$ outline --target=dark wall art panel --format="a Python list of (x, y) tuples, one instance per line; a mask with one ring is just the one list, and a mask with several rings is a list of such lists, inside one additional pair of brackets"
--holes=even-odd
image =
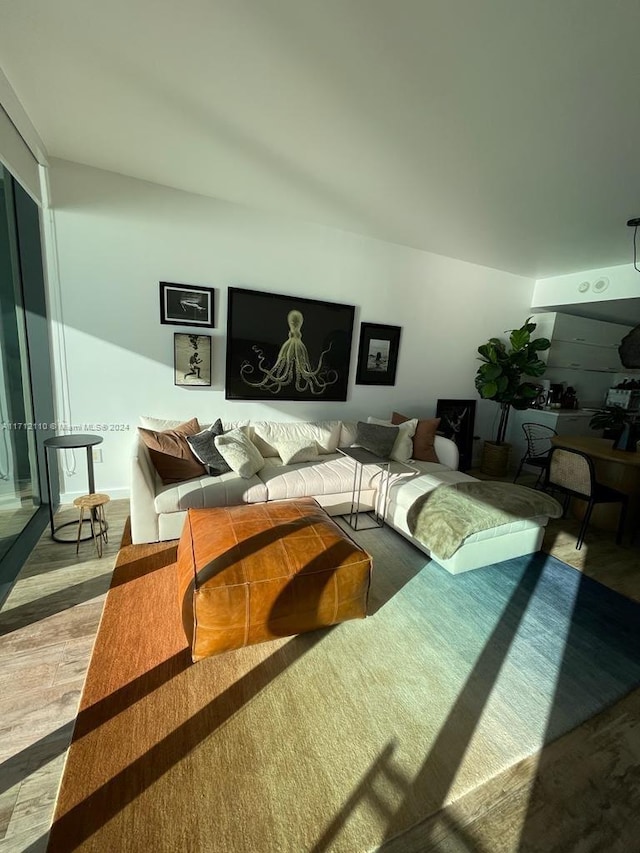
[(472, 466), (473, 444), (476, 404), (476, 400), (452, 399), (437, 399), (436, 417), (442, 418), (438, 431), (455, 442), (458, 448), (460, 456), (459, 470), (468, 471)]
[(228, 289), (227, 347), (225, 398), (247, 400), (258, 399), (343, 401), (347, 399), (348, 379), (355, 306), (255, 291), (233, 287)]

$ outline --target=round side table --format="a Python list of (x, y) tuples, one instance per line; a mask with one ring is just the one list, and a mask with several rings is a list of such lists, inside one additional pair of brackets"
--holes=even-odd
[[(92, 448), (103, 442), (102, 436), (83, 434), (72, 434), (49, 438), (44, 441), (47, 484), (51, 537), (54, 541), (65, 544), (75, 544), (78, 540), (61, 538), (56, 535), (58, 531), (67, 526), (78, 525), (78, 533), (81, 529), (80, 521), (72, 521), (66, 522), (55, 528), (54, 524), (50, 472), (50, 460), (49, 451), (86, 448), (87, 455), (88, 489), (90, 494), (95, 493), (95, 486)], [(82, 523), (96, 522), (95, 508), (90, 517), (83, 519)], [(88, 541), (94, 537), (90, 533), (84, 537), (80, 537), (78, 541)]]

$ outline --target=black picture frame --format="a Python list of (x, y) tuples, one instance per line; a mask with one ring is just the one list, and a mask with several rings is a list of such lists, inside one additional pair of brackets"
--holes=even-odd
[(214, 298), (215, 288), (166, 282), (159, 282), (160, 314), (160, 324), (177, 325), (187, 327), (214, 328), (215, 323)]
[(233, 400), (313, 401), (345, 401), (347, 397), (350, 358), (355, 308), (349, 305), (233, 287), (228, 287), (228, 296), (225, 398)]
[(401, 331), (401, 327), (381, 324), (367, 323), (361, 323), (356, 378), (356, 384), (390, 386), (395, 385)]
[(459, 470), (468, 471), (472, 466), (473, 444), (475, 425), (476, 400), (458, 399), (437, 399), (436, 416), (441, 418), (438, 432), (456, 443), (460, 456)]
[(211, 386), (211, 336), (193, 333), (174, 333), (174, 385), (184, 387), (200, 387)]

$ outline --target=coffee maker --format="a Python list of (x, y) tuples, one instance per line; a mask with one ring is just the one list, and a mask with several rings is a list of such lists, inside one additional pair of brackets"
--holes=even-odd
[(564, 387), (563, 383), (550, 383), (550, 387), (548, 399), (548, 404), (549, 408), (554, 408), (556, 409), (561, 408), (562, 402), (562, 397), (564, 393)]

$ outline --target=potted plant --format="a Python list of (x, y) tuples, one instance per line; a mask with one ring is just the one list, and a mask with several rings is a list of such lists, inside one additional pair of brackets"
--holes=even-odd
[(640, 431), (635, 415), (618, 405), (604, 407), (597, 411), (590, 420), (590, 426), (595, 429), (601, 429), (611, 433), (610, 437), (616, 437), (612, 448), (629, 451), (636, 451), (638, 442), (640, 438)]
[(537, 338), (532, 340), (531, 336), (537, 325), (529, 317), (519, 329), (510, 330), (508, 344), (503, 340), (495, 337), (478, 347), (479, 360), (483, 362), (476, 374), (475, 385), (482, 398), (496, 401), (500, 406), (500, 417), (495, 441), (485, 441), (481, 468), (483, 472), (497, 476), (504, 476), (507, 472), (510, 447), (505, 441), (510, 407), (521, 410), (526, 409), (539, 392), (538, 386), (522, 377), (541, 377), (547, 366), (539, 357), (539, 353), (548, 349), (551, 344), (547, 338)]

